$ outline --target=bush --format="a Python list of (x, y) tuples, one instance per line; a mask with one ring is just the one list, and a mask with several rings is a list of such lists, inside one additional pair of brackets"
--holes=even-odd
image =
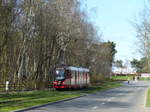
[(104, 76), (100, 75), (92, 75), (91, 78), (91, 84), (95, 85), (98, 84), (99, 84), (105, 81), (106, 79)]

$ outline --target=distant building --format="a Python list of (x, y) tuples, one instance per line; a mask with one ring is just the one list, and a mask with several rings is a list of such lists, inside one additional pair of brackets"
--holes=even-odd
[(113, 75), (128, 75), (130, 74), (133, 75), (137, 73), (131, 68), (124, 67), (122, 68), (113, 67), (113, 72), (112, 70)]
[(149, 78), (150, 77), (150, 73), (141, 73), (141, 77), (144, 78)]

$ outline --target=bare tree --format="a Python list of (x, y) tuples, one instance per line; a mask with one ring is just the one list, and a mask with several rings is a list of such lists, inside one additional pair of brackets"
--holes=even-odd
[(140, 54), (144, 57), (146, 57), (147, 61), (147, 63), (145, 63), (145, 69), (146, 71), (150, 71), (149, 67), (150, 69), (150, 12), (147, 6), (146, 5), (142, 13), (139, 18), (140, 18), (140, 21), (138, 21), (134, 24), (137, 34), (139, 48), (138, 50)]
[(114, 55), (112, 52), (112, 47), (107, 43), (99, 41), (101, 40), (96, 40), (102, 37), (98, 35), (97, 30), (93, 24), (89, 21), (87, 15), (85, 11), (81, 10), (81, 2), (77, 0), (8, 0), (8, 2), (3, 2), (6, 0), (0, 0), (0, 64), (0, 83), (4, 83), (6, 80), (10, 80), (12, 84), (20, 84), (24, 86), (24, 89), (40, 89), (48, 87), (49, 84), (53, 82), (53, 70), (57, 64), (66, 64), (76, 66), (80, 66), (87, 67), (91, 69), (92, 74), (101, 74), (101, 76), (107, 76), (111, 72), (111, 68), (112, 62)]

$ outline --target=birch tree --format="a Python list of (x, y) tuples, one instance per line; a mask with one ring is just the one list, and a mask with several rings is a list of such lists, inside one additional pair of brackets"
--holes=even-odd
[(145, 57), (147, 61), (146, 62), (148, 63), (145, 63), (145, 69), (146, 71), (150, 71), (150, 13), (149, 9), (145, 7), (145, 8), (142, 14), (139, 16), (140, 20), (135, 23), (135, 27), (137, 35), (139, 48), (138, 50), (142, 57)]

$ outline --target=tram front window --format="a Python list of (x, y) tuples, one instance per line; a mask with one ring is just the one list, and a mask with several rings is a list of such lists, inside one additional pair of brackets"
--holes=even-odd
[(65, 71), (62, 69), (57, 69), (56, 72), (56, 80), (60, 81), (65, 79), (64, 75)]

